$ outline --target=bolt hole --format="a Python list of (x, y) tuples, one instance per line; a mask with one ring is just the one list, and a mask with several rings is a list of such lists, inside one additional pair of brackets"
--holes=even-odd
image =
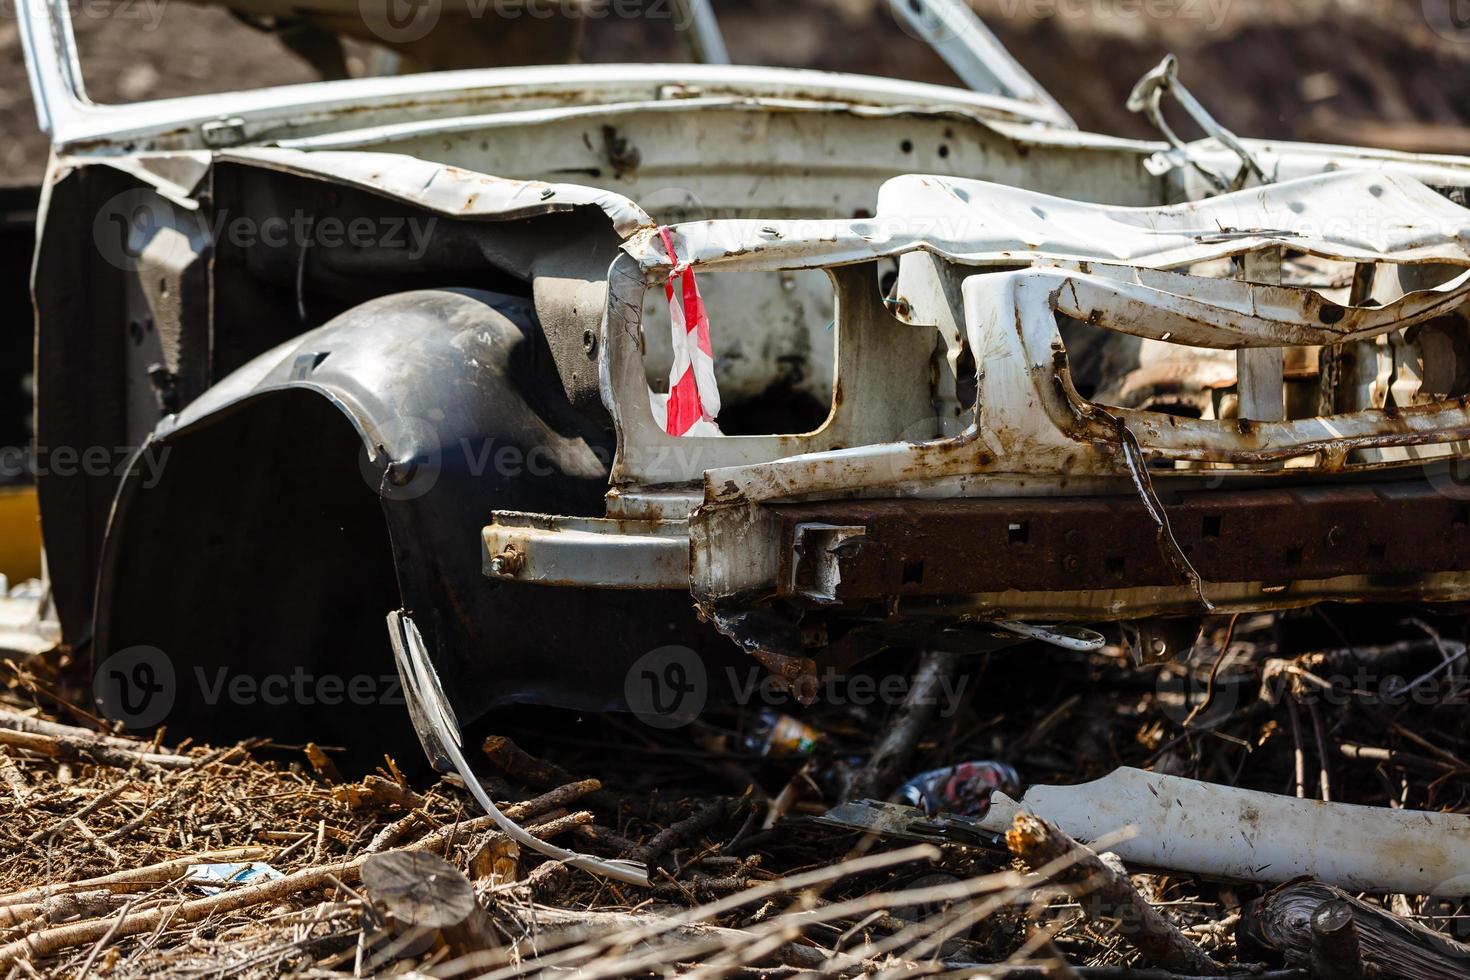
[(902, 574), (902, 583), (905, 585), (917, 585), (922, 584), (925, 570), (923, 561), (904, 562)]
[(1221, 535), (1222, 521), (1222, 517), (1218, 515), (1208, 515), (1203, 517), (1202, 524), (1202, 536), (1209, 538), (1219, 538)]
[(1105, 569), (1108, 575), (1117, 578), (1121, 578), (1124, 574), (1126, 570), (1126, 558), (1121, 556), (1111, 556), (1106, 559), (1105, 564)]
[(1470, 525), (1470, 502), (1461, 501), (1455, 503), (1452, 522), (1454, 526), (1463, 527)]
[(908, 154), (912, 153), (914, 149), (914, 143), (910, 140), (903, 140), (900, 145), (901, 150), (904, 154)]
[(1019, 523), (1011, 523), (1008, 527), (1008, 542), (1012, 545), (1020, 545), (1027, 544), (1029, 540), (1029, 522), (1021, 522)]
[(1287, 549), (1286, 556), (1286, 561), (1289, 566), (1297, 566), (1301, 565), (1304, 557), (1303, 549), (1297, 548)]

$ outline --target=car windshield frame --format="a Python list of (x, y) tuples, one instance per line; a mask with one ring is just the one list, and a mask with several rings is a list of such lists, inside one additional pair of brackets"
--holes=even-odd
[[(634, 102), (639, 91), (669, 78), (657, 65), (572, 65), (471, 69), (333, 80), (107, 105), (92, 102), (88, 96), (67, 0), (19, 0), (20, 35), (39, 125), (57, 148), (78, 151), (123, 146), (184, 150), (249, 143), (270, 124), (308, 106), (324, 119), (344, 111), (417, 99), (470, 113), (527, 108), (514, 97), (517, 89), (561, 89), (566, 104), (575, 104), (574, 91), (627, 91)], [(751, 88), (772, 99), (803, 91), (810, 98), (878, 105), (948, 105), (999, 118), (1076, 129), (1074, 121), (1007, 51), (962, 0), (889, 0), (898, 26), (932, 47), (970, 88), (802, 70), (716, 64), (677, 65), (681, 77), (719, 89)], [(718, 27), (705, 20), (700, 34), (718, 33)], [(705, 5), (692, 3), (691, 16), (699, 16)], [(592, 102), (629, 101), (615, 96)]]

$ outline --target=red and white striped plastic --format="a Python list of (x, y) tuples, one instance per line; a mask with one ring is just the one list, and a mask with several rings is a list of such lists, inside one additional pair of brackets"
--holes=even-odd
[(687, 264), (679, 261), (670, 230), (666, 227), (659, 230), (670, 260), (671, 272), (665, 288), (672, 328), (673, 356), (664, 422), (666, 433), (676, 436), (721, 434), (714, 422), (720, 410), (720, 398), (714, 371), (709, 322), (694, 273)]

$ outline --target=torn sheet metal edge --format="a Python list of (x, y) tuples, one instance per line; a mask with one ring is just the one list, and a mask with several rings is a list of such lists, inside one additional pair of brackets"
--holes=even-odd
[(238, 162), (349, 185), (430, 208), (453, 217), (510, 220), (587, 207), (602, 209), (620, 235), (625, 237), (642, 228), (653, 228), (654, 222), (642, 208), (622, 195), (582, 185), (513, 180), (428, 161), (404, 154), (321, 150), (309, 152), (267, 147), (223, 150), (215, 154), (218, 162)]
[[(726, 265), (748, 271), (794, 270), (869, 261), (923, 248), (958, 264), (1018, 264), (1056, 258), (1172, 268), (1278, 245), (1344, 261), (1464, 262), (1470, 237), (1470, 213), (1415, 179), (1389, 173), (1342, 170), (1184, 204), (1145, 208), (1096, 205), (979, 180), (922, 175), (903, 176), (887, 181), (880, 190), (876, 218), (863, 220), (720, 220), (672, 226), (679, 255), (697, 269)], [(623, 248), (646, 270), (663, 269), (669, 262), (654, 233), (634, 235)], [(1345, 199), (1362, 207), (1352, 227), (1370, 229), (1375, 238), (1353, 233), (1338, 218)]]
[(644, 521), (603, 518), (581, 518), (494, 511), (490, 522), (482, 531), (484, 573), (488, 578), (534, 584), (621, 589), (660, 589), (687, 590), (691, 571), (687, 521)]
[(605, 860), (561, 848), (533, 836), (505, 815), (489, 796), (463, 755), (459, 726), (440, 684), (419, 630), (405, 611), (398, 610), (388, 613), (387, 621), (392, 648), (416, 721), (422, 717), (437, 742), (476, 800), (508, 836), (522, 845), (584, 871), (627, 883), (648, 887), (647, 869), (640, 863), (622, 860)]
[[(1454, 897), (1470, 896), (1470, 815), (1402, 810), (1291, 798), (1123, 767), (1098, 781), (1078, 786), (1033, 786), (1017, 802), (998, 790), (981, 825), (992, 832), (1005, 832), (1018, 812), (1035, 813), (1082, 842), (1095, 841), (1132, 826), (1138, 833), (1111, 848), (1128, 864), (1185, 872), (1221, 879), (1273, 883), (1309, 876), (1351, 891)], [(1369, 840), (1373, 846), (1352, 846)]]

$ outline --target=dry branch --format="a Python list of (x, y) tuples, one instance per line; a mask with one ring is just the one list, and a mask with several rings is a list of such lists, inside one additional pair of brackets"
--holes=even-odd
[(435, 855), (410, 850), (369, 856), (361, 867), (363, 883), (373, 901), (379, 905), (395, 934), (412, 943), (442, 944), (453, 956), (465, 956), (497, 945), (485, 911), (477, 901), (473, 885), (460, 871)]
[(1005, 839), (1012, 853), (1035, 871), (1063, 862), (1066, 866), (1049, 876), (1078, 896), (1092, 896), (1092, 903), (1083, 903), (1083, 912), (1091, 919), (1116, 919), (1121, 923), (1118, 933), (1148, 960), (1164, 968), (1193, 975), (1214, 976), (1222, 972), (1218, 965), (1139, 894), (1127, 877), (1100, 859), (1098, 855), (1044, 820), (1027, 813), (1018, 813)]
[[(1346, 969), (1348, 935), (1355, 934), (1362, 976), (1400, 977), (1404, 980), (1435, 980), (1470, 976), (1470, 947), (1381, 907), (1361, 901), (1334, 887), (1319, 882), (1308, 881), (1283, 884), (1260, 899), (1242, 921), (1241, 930), (1252, 939), (1283, 954), (1289, 964), (1318, 971)], [(1323, 948), (1332, 935), (1338, 940), (1335, 948)], [(1350, 913), (1345, 922), (1342, 909)], [(1319, 923), (1317, 913), (1325, 913)]]
[(927, 652), (921, 659), (908, 695), (865, 768), (853, 781), (846, 794), (847, 799), (886, 799), (910, 773), (909, 764), (918, 742), (938, 711), (944, 689), (951, 684), (958, 670), (959, 657), (949, 652)]
[(0, 744), (31, 752), (64, 762), (83, 761), (126, 769), (138, 763), (163, 768), (192, 768), (199, 759), (177, 755), (149, 752), (139, 747), (138, 742), (125, 749), (112, 743), (117, 740), (108, 740), (86, 733), (62, 736), (0, 728)]

